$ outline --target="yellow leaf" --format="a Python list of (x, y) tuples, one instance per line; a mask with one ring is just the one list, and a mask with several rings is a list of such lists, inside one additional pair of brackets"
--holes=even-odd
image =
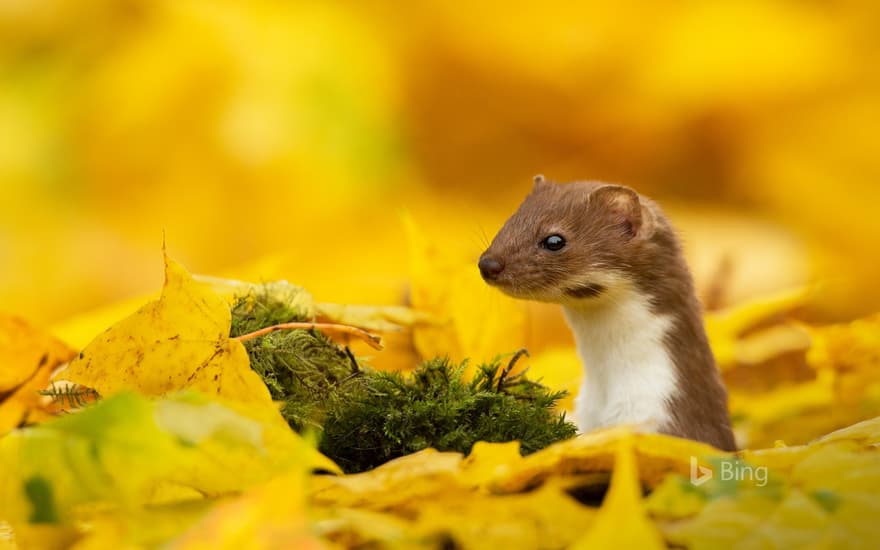
[(783, 386), (778, 389), (759, 395), (730, 391), (730, 409), (735, 414), (741, 414), (753, 422), (763, 423), (787, 416), (793, 416), (806, 409), (814, 407), (828, 407), (834, 402), (834, 390), (835, 376), (833, 372), (827, 371), (819, 371), (816, 379), (796, 385)]
[(13, 533), (8, 523), (0, 519), (0, 550), (15, 550), (16, 547), (13, 538)]
[[(768, 491), (750, 490), (736, 493), (734, 497), (712, 499), (693, 519), (668, 524), (663, 528), (672, 543), (696, 549), (724, 548), (734, 546), (744, 548), (875, 548), (880, 532), (876, 519), (880, 504), (877, 494), (878, 471), (876, 457), (858, 456), (838, 448), (827, 454), (823, 452), (803, 460), (819, 468), (799, 466), (794, 469), (789, 486)], [(870, 469), (864, 468), (869, 462), (874, 464)]]
[(420, 500), (458, 484), (458, 475), (463, 457), (460, 453), (445, 452), (441, 453), (433, 449), (427, 449), (391, 461), (365, 473), (335, 477), (324, 477), (314, 480), (311, 490), (313, 503), (317, 504), (352, 507), (356, 506), (373, 510), (393, 508), (399, 506), (417, 506)]
[(225, 400), (220, 400), (222, 405), (244, 417), (255, 420), (261, 424), (263, 444), (277, 471), (283, 471), (290, 467), (291, 459), (301, 460), (293, 452), (301, 454), (310, 468), (316, 471), (342, 475), (343, 470), (329, 458), (320, 453), (311, 443), (292, 430), (274, 405), (267, 408), (255, 406), (245, 402)]
[(405, 216), (403, 220), (409, 245), (411, 268), (411, 296), (413, 308), (434, 318), (435, 323), (415, 326), (414, 343), (423, 358), (445, 355), (456, 361), (471, 359), (471, 365), (492, 359), (502, 353), (512, 352), (524, 347), (527, 341), (526, 305), (524, 301), (514, 300), (488, 287), (480, 277), (475, 258), (450, 257), (428, 240), (411, 217)]
[[(705, 323), (710, 343), (720, 369), (725, 370), (735, 365), (743, 353), (740, 342), (741, 337), (745, 332), (768, 322), (806, 303), (814, 289), (807, 287), (801, 287), (747, 302), (706, 316)], [(745, 353), (753, 355), (758, 353), (753, 349)], [(786, 340), (782, 345), (789, 346)]]
[[(53, 326), (51, 330), (65, 341), (78, 348), (83, 348), (93, 340), (95, 334), (101, 331), (140, 306), (147, 300), (156, 300), (157, 292), (129, 298), (94, 309), (71, 317)], [(238, 280), (202, 275), (193, 275), (193, 280), (199, 285), (214, 292), (231, 304), (235, 298), (254, 291), (267, 292), (272, 296), (288, 301), (294, 307), (300, 308), (308, 316), (313, 316), (315, 307), (310, 294), (300, 287), (290, 284), (285, 281), (276, 281), (261, 285)]]
[(668, 518), (675, 519), (692, 516), (699, 512), (705, 504), (704, 496), (685, 484), (691, 484), (689, 480), (677, 475), (669, 475), (657, 486), (645, 500), (645, 507), (650, 515), (660, 518)]
[(241, 549), (270, 550), (279, 549), (304, 550), (326, 548), (324, 544), (313, 534), (307, 521), (305, 497), (305, 479), (302, 471), (296, 471), (274, 479), (238, 498), (219, 504), (200, 521), (185, 533), (167, 545), (168, 548), (186, 550)]
[[(315, 452), (286, 427), (286, 439), (273, 432), (274, 427), (237, 413), (199, 394), (182, 394), (155, 401), (130, 393), (120, 393), (77, 412), (38, 426), (15, 432), (0, 440), (0, 508), (18, 532), (28, 536), (40, 534), (32, 528), (42, 525), (61, 534), (70, 526), (86, 522), (96, 528), (82, 542), (84, 548), (121, 547), (123, 543), (151, 548), (190, 527), (212, 505), (204, 498), (228, 496), (292, 472), (302, 477), (307, 469), (316, 467)], [(298, 493), (286, 493), (287, 499), (306, 499), (301, 488)]]
[(557, 407), (562, 410), (569, 412), (574, 411), (574, 399), (577, 395), (583, 378), (583, 367), (574, 347), (564, 348), (559, 347), (547, 349), (534, 354), (527, 360), (529, 377), (540, 382), (546, 386), (558, 390), (565, 390), (568, 394), (559, 401)]
[(52, 550), (66, 550), (72, 547), (78, 540), (80, 536), (76, 529), (68, 526), (61, 527), (53, 525), (38, 524), (17, 526), (15, 530), (15, 545), (10, 547), (9, 550), (24, 550), (29, 549)]
[(866, 318), (830, 326), (809, 328), (814, 344), (808, 355), (809, 362), (818, 368), (828, 368), (843, 372), (866, 370), (875, 372), (880, 365), (880, 313)]
[(485, 486), (495, 479), (509, 475), (511, 469), (519, 465), (522, 460), (519, 440), (505, 443), (492, 443), (480, 441), (475, 443), (470, 453), (461, 464), (461, 476), (474, 486)]
[[(876, 375), (880, 364), (879, 316), (874, 315), (851, 322), (817, 327), (800, 324), (796, 328), (807, 335), (811, 348), (791, 354), (792, 348), (775, 347), (776, 358), (771, 352), (770, 360), (749, 366), (747, 374), (742, 367), (742, 355), (736, 369), (725, 371), (729, 389), (731, 411), (736, 423), (739, 441), (750, 447), (766, 446), (782, 436), (790, 444), (803, 444), (822, 434), (880, 414), (880, 378)], [(765, 329), (749, 338), (772, 332), (772, 329)], [(784, 368), (792, 376), (784, 376)], [(741, 350), (745, 342), (738, 341)]]
[(526, 343), (526, 302), (505, 296), (495, 289), (489, 288), (480, 276), (476, 264), (464, 262), (455, 268), (449, 280), (449, 298), (446, 305), (454, 326), (456, 339), (459, 344), (463, 355), (460, 359), (470, 358), (472, 367), (477, 362), (491, 360), (499, 354), (513, 352), (524, 347)]
[(880, 416), (840, 429), (819, 438), (816, 443), (824, 443), (842, 440), (848, 440), (857, 442), (862, 445), (868, 447), (880, 445)]
[(590, 530), (570, 547), (577, 549), (610, 548), (636, 548), (648, 550), (666, 548), (662, 536), (648, 518), (642, 502), (640, 478), (634, 450), (634, 444), (631, 436), (624, 436), (617, 441), (614, 462), (614, 470), (608, 492)]
[(467, 492), (441, 492), (435, 497), (420, 504), (415, 528), (425, 536), (433, 535), (441, 540), (453, 539), (457, 547), (492, 550), (503, 548), (566, 548), (595, 521), (596, 511), (580, 504), (555, 484), (547, 484), (531, 492), (521, 494), (489, 496)]
[(353, 339), (344, 342), (356, 356), (368, 358), (369, 365), (377, 370), (396, 371), (410, 371), (417, 367), (421, 360), (413, 345), (413, 334), (417, 327), (423, 328), (436, 326), (437, 319), (425, 312), (402, 306), (353, 305), (329, 303), (318, 303), (316, 307), (318, 320), (355, 326), (368, 330), (382, 333), (382, 339), (385, 349), (379, 354), (360, 339)]
[(339, 508), (330, 506), (325, 508), (313, 508), (310, 513), (314, 519), (315, 532), (344, 548), (354, 548), (389, 547), (394, 548), (423, 547), (424, 545), (412, 544), (408, 546), (405, 544), (414, 538), (413, 529), (411, 522), (390, 514), (375, 512), (353, 508)]
[(765, 466), (773, 471), (782, 475), (788, 475), (795, 464), (802, 459), (805, 454), (809, 452), (809, 448), (805, 445), (791, 446), (781, 444), (773, 448), (751, 450), (747, 449), (740, 452), (739, 455), (744, 461), (757, 466)]
[(791, 469), (790, 478), (792, 483), (805, 490), (830, 490), (842, 495), (862, 493), (874, 496), (874, 506), (880, 506), (880, 461), (876, 449), (863, 447), (854, 441), (840, 440), (832, 442), (816, 442), (809, 445), (807, 450)]
[(38, 391), (46, 388), (51, 372), (60, 365), (68, 361), (75, 355), (75, 351), (60, 341), (46, 333), (35, 328), (23, 320), (16, 317), (0, 314), (0, 436), (19, 425), (27, 419), (31, 411), (38, 406), (40, 398)]
[(311, 296), (305, 289), (282, 280), (259, 284), (232, 279), (203, 275), (192, 275), (194, 281), (217, 294), (231, 304), (238, 298), (250, 295), (264, 295), (270, 300), (275, 300), (285, 303), (290, 307), (302, 313), (304, 317), (311, 319), (315, 317), (316, 311), (316, 306)]
[(411, 328), (416, 325), (430, 323), (436, 321), (428, 314), (408, 307), (400, 306), (352, 305), (348, 304), (318, 303), (316, 309), (318, 318), (331, 322), (355, 326), (369, 330), (382, 331), (398, 331)]
[(239, 402), (271, 407), (269, 392), (256, 373), (250, 369), (247, 353), (240, 342), (229, 338), (231, 314), (226, 303), (213, 292), (196, 283), (183, 267), (166, 256), (165, 263), (165, 285), (159, 300), (149, 303), (127, 318), (119, 322), (92, 341), (59, 377), (96, 389), (101, 395), (109, 395), (123, 389), (133, 389), (146, 395), (159, 396), (172, 391), (191, 389)]
[(100, 511), (94, 516), (88, 518), (88, 532), (69, 550), (105, 550), (155, 548), (162, 547), (170, 540), (180, 535), (201, 520), (221, 499), (190, 499), (186, 501), (175, 502), (124, 513), (114, 510)]
[(521, 462), (518, 442), (496, 443), (477, 442), (466, 460), (456, 453), (441, 453), (429, 450), (395, 460), (367, 473), (328, 479), (313, 478), (312, 505), (318, 509), (323, 527), (332, 540), (352, 545), (381, 542), (397, 547), (435, 545), (450, 539), (467, 548), (513, 548), (564, 547), (579, 535), (595, 514), (592, 509), (578, 504), (559, 483), (547, 483), (536, 490), (521, 494), (497, 495), (489, 489), (492, 479), (505, 475)]
[[(676, 545), (683, 545), (696, 550), (720, 548), (802, 548), (816, 540), (818, 528), (825, 522), (817, 505), (806, 500), (800, 492), (785, 500), (781, 506), (778, 501), (763, 497), (759, 493), (751, 492), (732, 498), (720, 498), (709, 502), (695, 519), (671, 524), (665, 530), (668, 539)], [(794, 529), (781, 525), (776, 514), (784, 514), (791, 517), (793, 523), (813, 525), (813, 529)]]
[[(758, 468), (768, 468), (770, 473), (755, 475), (748, 473), (733, 479), (716, 476), (698, 489), (706, 505), (701, 507), (698, 502), (673, 522), (662, 525), (671, 542), (691, 548), (714, 548), (736, 546), (746, 548), (873, 548), (880, 533), (875, 514), (880, 508), (880, 464), (875, 449), (864, 446), (861, 436), (872, 428), (866, 425), (850, 432), (841, 431), (836, 438), (816, 440), (808, 445), (742, 452), (742, 457), (747, 460), (748, 472), (759, 472)], [(651, 498), (654, 508), (671, 517), (681, 502), (660, 499), (656, 493)], [(670, 494), (675, 495), (675, 482), (671, 480), (667, 488)], [(690, 519), (680, 519), (688, 512), (695, 515)], [(680, 480), (679, 488), (687, 481)]]
[(413, 335), (414, 345), (423, 357), (431, 357), (441, 353), (449, 354), (452, 359), (461, 358), (462, 352), (456, 337), (453, 322), (448, 311), (447, 303), (449, 296), (449, 290), (446, 281), (451, 268), (437, 249), (427, 239), (410, 215), (405, 215), (402, 219), (409, 249), (410, 272), (409, 277), (411, 282), (410, 297), (413, 308), (431, 315), (437, 320), (433, 323), (416, 329)]
[[(205, 401), (203, 396), (180, 396), (173, 400), (154, 402), (132, 393), (120, 393), (74, 414), (66, 415), (49, 422), (14, 432), (0, 440), (0, 454), (4, 467), (0, 474), (0, 506), (12, 521), (36, 523), (57, 523), (75, 519), (83, 504), (100, 502), (117, 504), (128, 509), (147, 503), (159, 482), (172, 482), (196, 489), (203, 494), (221, 494), (240, 489), (270, 476), (276, 459), (269, 455), (264, 447), (260, 424)], [(291, 459), (300, 457), (290, 448)]]
[(503, 492), (516, 492), (532, 487), (553, 476), (606, 472), (612, 471), (615, 454), (621, 440), (630, 441), (639, 457), (639, 477), (649, 487), (655, 486), (668, 474), (673, 472), (685, 475), (689, 473), (691, 455), (700, 458), (726, 457), (731, 455), (706, 444), (657, 433), (632, 433), (632, 428), (627, 425), (600, 430), (557, 443), (524, 458), (510, 469), (510, 473), (496, 479), (492, 482), (492, 489)]

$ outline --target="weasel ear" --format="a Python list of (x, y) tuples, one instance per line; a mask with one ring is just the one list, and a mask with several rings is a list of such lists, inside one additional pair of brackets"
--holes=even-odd
[(534, 184), (533, 189), (537, 189), (544, 186), (550, 184), (545, 178), (543, 174), (538, 174), (533, 177)]
[(641, 202), (638, 194), (630, 188), (617, 185), (603, 185), (592, 192), (589, 197), (590, 204), (600, 205), (609, 212), (613, 224), (621, 229), (628, 240), (644, 233), (647, 229), (645, 221), (650, 225), (651, 216), (650, 212)]

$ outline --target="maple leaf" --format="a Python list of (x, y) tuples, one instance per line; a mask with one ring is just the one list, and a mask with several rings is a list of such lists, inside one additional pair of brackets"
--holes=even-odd
[(165, 256), (165, 284), (160, 298), (141, 307), (138, 311), (109, 328), (84, 349), (58, 377), (94, 389), (105, 397), (123, 390), (133, 390), (143, 395), (158, 397), (185, 390), (193, 390), (218, 399), (221, 403), (242, 415), (260, 422), (271, 455), (282, 465), (290, 448), (306, 447), (314, 468), (332, 472), (341, 472), (334, 463), (310, 447), (289, 429), (272, 400), (269, 391), (257, 373), (252, 370), (246, 350), (240, 341), (229, 337), (231, 316), (228, 304), (204, 284), (197, 283), (183, 267)]
[(228, 305), (212, 291), (196, 283), (183, 267), (165, 256), (165, 284), (160, 298), (141, 307), (137, 312), (117, 323), (93, 340), (63, 372), (61, 378), (95, 389), (102, 395), (109, 395), (124, 389), (132, 389), (149, 396), (161, 396), (173, 391), (192, 389), (238, 402), (271, 407), (271, 399), (268, 391), (258, 375), (250, 369), (247, 353), (242, 343), (229, 337), (231, 317)]

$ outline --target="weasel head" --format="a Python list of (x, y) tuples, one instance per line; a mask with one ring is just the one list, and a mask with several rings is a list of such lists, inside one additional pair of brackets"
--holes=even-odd
[(591, 182), (556, 184), (536, 175), (534, 187), (516, 212), (505, 223), (479, 261), (481, 275), (487, 283), (514, 297), (572, 305), (598, 302), (631, 280), (630, 273), (634, 266), (633, 258), (646, 252), (657, 224), (651, 204), (631, 189), (623, 186)]

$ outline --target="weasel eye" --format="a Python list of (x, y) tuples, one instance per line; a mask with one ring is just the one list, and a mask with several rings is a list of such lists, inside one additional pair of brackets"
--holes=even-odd
[(547, 237), (541, 242), (541, 246), (546, 249), (552, 251), (559, 251), (565, 246), (566, 242), (564, 238), (558, 234), (554, 234)]

